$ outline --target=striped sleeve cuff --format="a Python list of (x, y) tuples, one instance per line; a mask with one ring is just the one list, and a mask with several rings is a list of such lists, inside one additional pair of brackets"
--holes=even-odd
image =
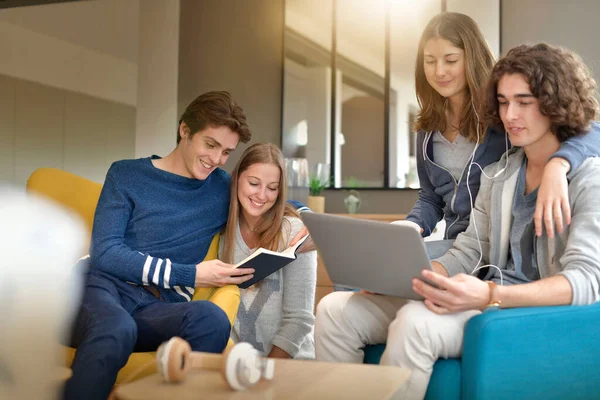
[[(155, 258), (151, 256), (147, 255), (143, 268), (141, 281), (143, 285), (152, 285), (166, 289), (175, 289), (177, 292), (176, 286), (185, 293), (184, 288), (188, 287), (192, 288), (195, 287), (196, 266), (193, 264), (186, 264), (172, 263), (170, 259)], [(193, 289), (191, 293), (193, 296)]]
[(196, 265), (192, 264), (173, 264), (171, 269), (170, 278), (169, 282), (172, 287), (179, 286), (183, 288), (191, 287), (191, 288), (195, 287), (196, 271)]

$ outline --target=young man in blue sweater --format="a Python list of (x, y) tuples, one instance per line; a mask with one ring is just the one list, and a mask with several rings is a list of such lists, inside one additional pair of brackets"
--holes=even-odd
[(107, 399), (119, 372), (133, 351), (155, 351), (160, 344), (174, 336), (179, 336), (189, 342), (193, 350), (218, 353), (224, 350), (230, 334), (230, 324), (224, 311), (209, 301), (191, 301), (195, 287), (210, 287), (241, 283), (251, 278), (253, 269), (235, 269), (219, 260), (203, 261), (213, 237), (225, 226), (229, 206), (230, 176), (220, 168), (240, 141), (246, 143), (252, 138), (244, 113), (227, 92), (210, 92), (200, 96), (187, 107), (179, 122), (176, 148), (164, 158), (155, 157), (115, 162), (109, 169), (96, 210), (85, 289), (80, 311), (75, 322), (71, 343), (77, 350), (72, 366), (73, 375), (66, 383), (64, 395), (66, 399)]

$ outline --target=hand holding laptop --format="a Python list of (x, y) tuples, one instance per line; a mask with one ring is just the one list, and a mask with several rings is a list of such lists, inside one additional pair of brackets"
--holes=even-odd
[(446, 314), (459, 312), (468, 310), (483, 309), (489, 302), (491, 289), (487, 283), (471, 275), (459, 274), (452, 277), (447, 277), (433, 271), (425, 270), (421, 273), (426, 280), (432, 282), (438, 287), (434, 287), (417, 278), (412, 280), (413, 290), (420, 295), (424, 297), (426, 306), (432, 311), (438, 314)]
[(414, 229), (421, 234), (423, 231), (423, 229), (417, 224), (411, 221), (405, 220), (398, 220), (390, 223), (390, 224), (400, 226), (406, 226), (410, 227)]

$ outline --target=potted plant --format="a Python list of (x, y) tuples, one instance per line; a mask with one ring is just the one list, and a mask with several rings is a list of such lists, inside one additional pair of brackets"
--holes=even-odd
[(324, 208), (325, 198), (321, 194), (324, 188), (327, 187), (327, 181), (318, 177), (312, 174), (309, 180), (309, 194), (307, 204), (308, 207), (314, 212), (324, 213)]

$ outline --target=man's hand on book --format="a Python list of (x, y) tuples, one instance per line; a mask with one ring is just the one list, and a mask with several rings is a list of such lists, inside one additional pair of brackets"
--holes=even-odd
[(240, 284), (252, 278), (253, 277), (254, 269), (250, 268), (235, 268), (231, 265), (215, 259), (197, 264), (196, 269), (195, 287), (219, 287), (231, 284)]
[[(298, 250), (298, 253), (303, 253), (313, 251), (317, 249), (312, 239), (312, 237), (308, 237), (304, 243), (300, 247)], [(293, 239), (290, 243), (289, 247), (293, 246), (301, 239), (305, 236), (309, 234), (308, 228), (303, 227)]]

